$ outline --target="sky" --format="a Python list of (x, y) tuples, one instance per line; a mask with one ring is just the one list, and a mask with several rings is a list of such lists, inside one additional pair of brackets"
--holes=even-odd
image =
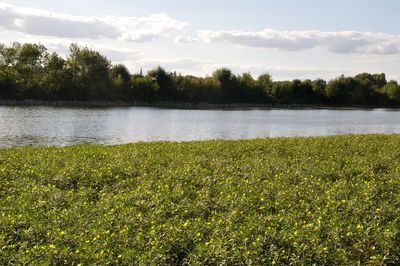
[(361, 72), (378, 73), (387, 73), (387, 79), (400, 80), (400, 2), (396, 0), (306, 0), (209, 0), (195, 1), (173, 0), (154, 0), (150, 1), (122, 0), (105, 1), (85, 0), (80, 1), (68, 0), (22, 0), (4, 1), (0, 0), (0, 39), (2, 43), (9, 44), (15, 41), (20, 42), (40, 43), (64, 56), (68, 54), (70, 43), (76, 43), (97, 50), (108, 57), (113, 63), (123, 63), (134, 73), (161, 65), (169, 71), (200, 76), (210, 75), (216, 68), (227, 67), (238, 73), (249, 72), (255, 77), (266, 72), (270, 73), (274, 80), (317, 78), (331, 79), (341, 75), (354, 75)]

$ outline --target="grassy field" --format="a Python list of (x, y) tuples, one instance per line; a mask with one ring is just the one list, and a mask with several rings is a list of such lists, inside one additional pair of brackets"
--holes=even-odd
[(367, 136), (345, 136), (314, 138), (286, 138), (237, 141), (217, 141), (178, 143), (144, 143), (116, 146), (85, 145), (61, 148), (17, 148), (0, 150), (0, 264), (102, 265), (174, 265), (189, 264), (224, 265), (341, 264), (400, 264), (400, 136), (371, 135)]

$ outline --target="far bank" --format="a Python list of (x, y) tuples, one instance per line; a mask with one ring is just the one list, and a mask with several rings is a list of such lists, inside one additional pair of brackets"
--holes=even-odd
[(298, 109), (302, 110), (309, 109), (336, 109), (340, 110), (361, 109), (374, 109), (378, 108), (393, 109), (400, 109), (400, 106), (396, 105), (337, 105), (315, 104), (266, 104), (244, 103), (201, 103), (179, 102), (148, 102), (136, 101), (132, 102), (118, 101), (56, 101), (34, 100), (0, 100), (0, 106), (40, 106), (63, 107), (86, 107), (91, 108), (122, 107), (150, 107), (161, 108), (178, 109), (211, 110), (217, 109), (226, 110), (238, 110), (261, 109)]

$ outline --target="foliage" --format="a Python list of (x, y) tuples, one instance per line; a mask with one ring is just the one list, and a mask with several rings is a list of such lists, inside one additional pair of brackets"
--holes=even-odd
[(82, 97), (83, 100), (113, 100), (114, 96), (110, 84), (109, 71), (110, 73), (111, 64), (106, 57), (95, 51), (88, 48), (82, 48), (75, 44), (72, 44), (70, 48), (70, 54), (67, 59), (68, 68), (73, 72), (72, 86), (76, 88), (77, 95), (74, 97)]
[(131, 89), (128, 93), (127, 98), (132, 100), (137, 99), (144, 101), (147, 101), (152, 102), (156, 100), (159, 89), (159, 85), (151, 78), (152, 77), (146, 76), (137, 75), (132, 77), (131, 82)]
[(177, 76), (177, 87), (179, 95), (181, 100), (196, 103), (201, 102), (218, 103), (221, 98), (221, 93), (220, 89), (219, 84), (215, 79), (210, 77), (204, 78), (200, 78), (192, 76)]
[(148, 76), (152, 78), (158, 85), (159, 89), (158, 93), (159, 97), (158, 96), (159, 100), (164, 100), (168, 101), (172, 100), (176, 98), (176, 86), (175, 84), (176, 76), (171, 73), (169, 73), (163, 68), (159, 66), (158, 67), (148, 72)]
[(19, 99), (25, 96), (31, 98), (43, 98), (44, 96), (43, 88), (39, 87), (39, 81), (43, 73), (43, 66), (45, 63), (45, 53), (46, 49), (43, 45), (33, 44), (26, 44), (14, 43), (9, 47), (2, 46), (0, 49), (0, 67), (2, 70), (2, 79), (10, 80), (13, 82), (7, 82), (7, 84), (13, 86), (7, 90), (14, 90), (10, 93)]
[(132, 92), (131, 87), (131, 75), (129, 71), (124, 65), (120, 64), (112, 66), (109, 72), (110, 77), (114, 91), (115, 94), (120, 95), (118, 98), (124, 98), (129, 97)]
[(389, 99), (396, 102), (400, 101), (400, 87), (397, 83), (396, 81), (391, 81), (386, 84), (386, 85), (382, 87), (382, 92), (386, 94)]
[(46, 54), (46, 63), (44, 67), (43, 74), (40, 80), (40, 87), (45, 90), (45, 94), (47, 99), (60, 100), (64, 100), (73, 99), (74, 95), (71, 95), (71, 83), (73, 78), (71, 70), (67, 68), (66, 61), (55, 53), (50, 54)]
[(384, 106), (398, 106), (400, 102), (400, 85), (395, 81), (387, 82), (385, 74), (376, 74), (362, 73), (352, 77), (342, 76), (327, 82), (321, 79), (311, 80), (273, 81), (270, 73), (265, 73), (254, 79), (250, 72), (237, 75), (227, 68), (219, 68), (210, 76), (203, 77), (185, 76), (167, 71), (160, 66), (149, 70), (147, 74), (131, 74), (127, 67), (121, 64), (114, 65), (103, 55), (91, 49), (72, 44), (69, 53), (65, 59), (54, 53), (49, 53), (43, 45), (14, 43), (9, 46), (0, 45), (0, 99), (22, 100), (31, 99), (37, 100), (80, 101), (166, 102), (211, 103), (300, 104)]
[(178, 143), (141, 143), (118, 146), (85, 145), (60, 148), (16, 148), (0, 150), (0, 265), (7, 265), (93, 265), (183, 265), (221, 265), (288, 265), (398, 265), (400, 261), (400, 159), (399, 154), (400, 136), (371, 135), (367, 136), (344, 136), (313, 138), (285, 138), (238, 141), (217, 141)]

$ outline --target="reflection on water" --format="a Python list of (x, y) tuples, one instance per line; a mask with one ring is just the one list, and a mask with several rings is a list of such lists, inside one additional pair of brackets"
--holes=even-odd
[(115, 144), (142, 141), (158, 141), (162, 140), (181, 141), (213, 139), (245, 139), (263, 137), (292, 136), (313, 136), (364, 133), (400, 133), (400, 110), (377, 109), (365, 110), (334, 110), (326, 109), (304, 110), (290, 110), (284, 109), (227, 111), (223, 110), (183, 110), (135, 107), (127, 108), (98, 108), (92, 109), (84, 108), (24, 107), (0, 107), (0, 146), (4, 147), (34, 145), (53, 145), (58, 146), (90, 143)]

